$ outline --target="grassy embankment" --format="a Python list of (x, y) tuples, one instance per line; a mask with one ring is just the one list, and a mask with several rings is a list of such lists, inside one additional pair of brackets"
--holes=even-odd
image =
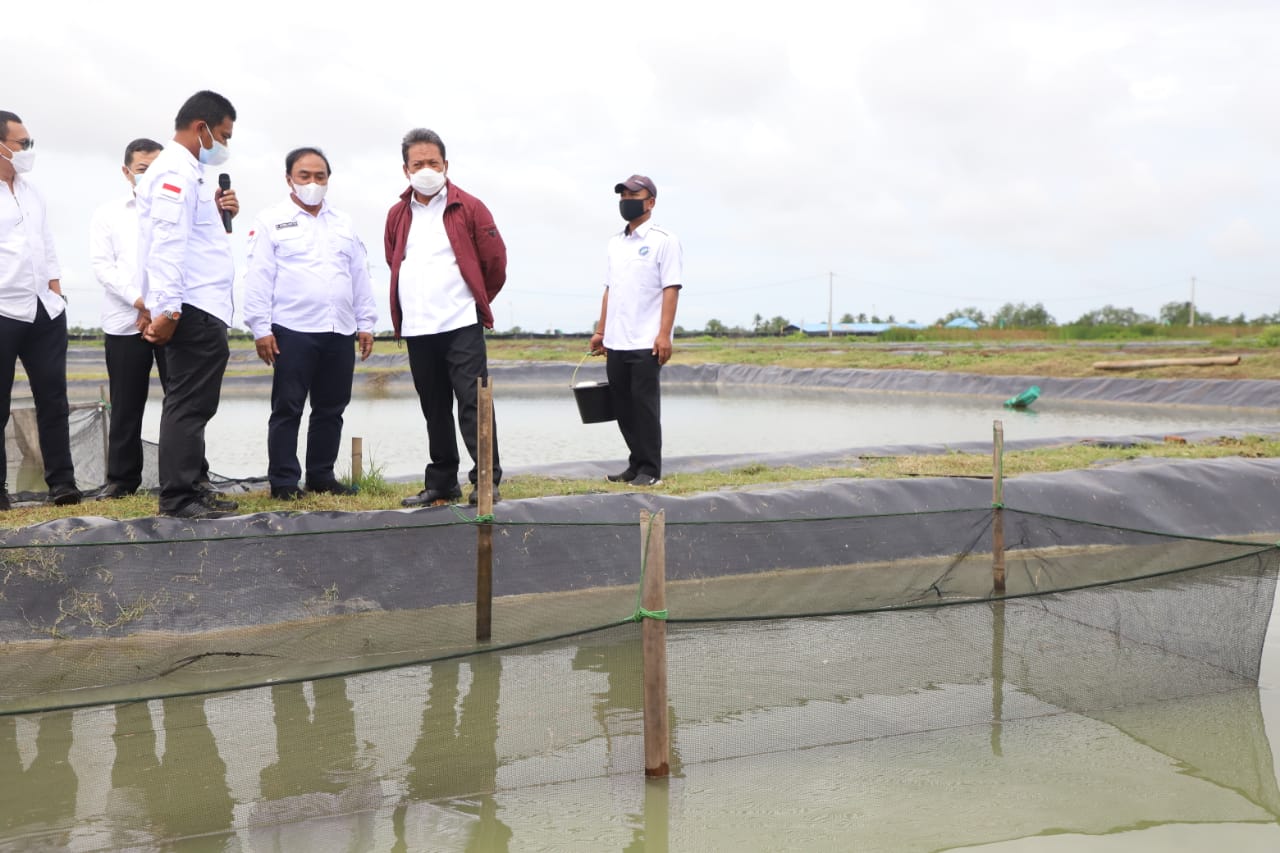
[[(1080, 343), (1054, 341), (1019, 333), (975, 333), (921, 342), (888, 344), (855, 340), (696, 339), (677, 342), (676, 363), (737, 363), (799, 367), (936, 370), (1001, 375), (1077, 377), (1103, 375), (1092, 367), (1094, 361), (1241, 354), (1241, 363), (1235, 366), (1150, 368), (1121, 375), (1142, 378), (1280, 379), (1280, 349), (1254, 338), (1233, 339), (1219, 334), (1201, 341), (1155, 342), (1116, 341)], [(667, 475), (661, 494), (680, 495), (836, 478), (882, 478), (936, 476), (990, 476), (990, 454), (952, 454), (851, 459), (847, 465), (804, 469), (750, 465), (733, 471)], [(1210, 458), (1226, 456), (1280, 457), (1280, 439), (1252, 437), (1243, 440), (1225, 439), (1198, 444), (1164, 443), (1120, 449), (1075, 444), (1005, 454), (1005, 476), (1081, 468), (1142, 457), (1177, 458)], [(375, 475), (364, 478), (363, 493), (355, 497), (312, 496), (294, 503), (273, 502), (264, 491), (239, 496), (241, 512), (345, 510), (353, 511), (397, 508), (401, 498), (417, 491), (413, 485), (386, 484)], [(16, 508), (2, 518), (5, 526), (23, 526), (55, 518), (94, 515), (124, 518), (154, 515), (155, 497), (138, 496), (124, 500), (61, 508), (50, 507)], [(542, 340), (494, 339), (489, 342), (490, 360), (577, 361), (586, 352), (585, 338), (562, 338)], [(629, 491), (629, 487), (596, 481), (519, 476), (506, 479), (501, 489), (506, 500), (541, 496)], [(395, 344), (382, 342), (375, 351), (388, 352)]]

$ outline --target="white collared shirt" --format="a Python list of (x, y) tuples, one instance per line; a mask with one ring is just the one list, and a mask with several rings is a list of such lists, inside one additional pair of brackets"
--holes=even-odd
[(651, 350), (660, 330), (664, 288), (682, 286), (682, 249), (678, 237), (649, 220), (629, 232), (626, 228), (611, 237), (608, 246), (608, 267), (605, 284), (608, 289), (607, 311), (603, 343), (606, 348), (621, 350)]
[(372, 332), (378, 319), (365, 247), (355, 233), (351, 218), (323, 201), (318, 216), (313, 216), (289, 198), (265, 210), (257, 219), (249, 236), (249, 258), (245, 282), (244, 321), (256, 340), (271, 334), (272, 323), (300, 332), (332, 332), (347, 335), (358, 331)]
[(134, 303), (142, 295), (136, 283), (138, 231), (137, 206), (132, 190), (126, 195), (100, 206), (94, 214), (90, 228), (90, 260), (94, 275), (105, 291), (101, 315), (101, 325), (104, 333), (114, 335), (141, 334), (135, 325), (139, 313)]
[(402, 316), (401, 336), (406, 337), (447, 332), (478, 323), (478, 318), (475, 300), (461, 273), (444, 225), (443, 216), (447, 201), (447, 186), (424, 205), (412, 195), (410, 205), (412, 219), (406, 243), (406, 253), (400, 268), (398, 293)]
[(37, 299), (43, 302), (47, 313), (51, 318), (59, 316), (65, 309), (65, 301), (50, 289), (48, 282), (62, 278), (42, 196), (22, 174), (16, 174), (12, 192), (4, 181), (0, 181), (0, 316), (27, 322), (33, 322), (37, 313)]
[(138, 234), (138, 286), (150, 313), (157, 318), (165, 310), (179, 311), (185, 302), (232, 324), (234, 265), (229, 236), (225, 231), (214, 198), (217, 187), (216, 179), (183, 145), (175, 144), (165, 147), (149, 167), (137, 189)]

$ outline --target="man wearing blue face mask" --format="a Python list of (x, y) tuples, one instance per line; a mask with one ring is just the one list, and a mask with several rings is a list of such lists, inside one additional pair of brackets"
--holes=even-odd
[(218, 189), (217, 174), (205, 170), (225, 163), (236, 114), (231, 102), (213, 91), (200, 91), (187, 100), (176, 115), (174, 144), (164, 149), (150, 167), (137, 193), (139, 289), (152, 319), (143, 333), (145, 340), (165, 348), (168, 379), (162, 413), (159, 446), (160, 514), (188, 519), (217, 518), (237, 508), (236, 502), (219, 499), (201, 488), (205, 426), (217, 411), (223, 375), (229, 356), (227, 329), (232, 320), (234, 267), (229, 238), (220, 211), (239, 212), (234, 191)]
[[(16, 362), (20, 359), (27, 374), (35, 405), (39, 442), (51, 501), (58, 506), (78, 503), (82, 499), (76, 485), (70, 446), (66, 384), (67, 322), (60, 282), (60, 272), (42, 196), (24, 175), (34, 167), (34, 143), (18, 115), (0, 110), (0, 435), (8, 421)], [(7, 459), (0, 438), (0, 512), (11, 508), (6, 486)]]

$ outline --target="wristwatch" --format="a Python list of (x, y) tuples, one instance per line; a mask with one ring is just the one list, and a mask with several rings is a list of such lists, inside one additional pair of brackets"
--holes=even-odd
[(180, 319), (181, 315), (181, 311), (168, 310), (164, 310), (161, 316), (172, 321), (176, 321)]

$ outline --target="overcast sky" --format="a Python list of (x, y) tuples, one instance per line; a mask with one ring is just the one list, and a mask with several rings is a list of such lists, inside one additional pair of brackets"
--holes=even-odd
[(381, 238), (386, 210), (404, 188), (398, 140), (414, 125), (436, 129), (447, 143), (451, 179), (489, 205), (509, 247), (509, 281), (495, 304), (496, 328), (587, 330), (598, 313), (607, 237), (622, 225), (612, 185), (633, 172), (649, 174), (660, 190), (654, 219), (681, 236), (686, 266), (677, 324), (749, 325), (755, 314), (811, 323), (827, 317), (829, 273), (834, 273), (834, 311), (928, 321), (970, 304), (990, 314), (1007, 302), (1041, 302), (1060, 323), (1108, 303), (1154, 315), (1166, 302), (1188, 299), (1194, 275), (1199, 310), (1250, 317), (1280, 310), (1276, 155), (1280, 152), (1280, 3), (1260, 2), (1005, 2), (571, 3), (327, 4), (226, 2), (175, 7), (53, 2), (9, 7), (1, 108), (17, 112), (39, 145), (33, 178), (47, 195), (73, 325), (97, 326), (101, 292), (88, 267), (87, 234), (93, 208), (128, 189), (118, 169), (126, 142), (139, 135), (169, 143), (176, 109), (196, 89), (211, 88), (229, 97), (239, 111), (227, 165), (243, 207), (232, 238), (242, 267), (244, 238), (256, 213), (285, 196), (283, 155), (300, 144), (323, 147), (334, 169), (328, 200), (352, 214), (370, 255), (383, 328), (390, 328)]

